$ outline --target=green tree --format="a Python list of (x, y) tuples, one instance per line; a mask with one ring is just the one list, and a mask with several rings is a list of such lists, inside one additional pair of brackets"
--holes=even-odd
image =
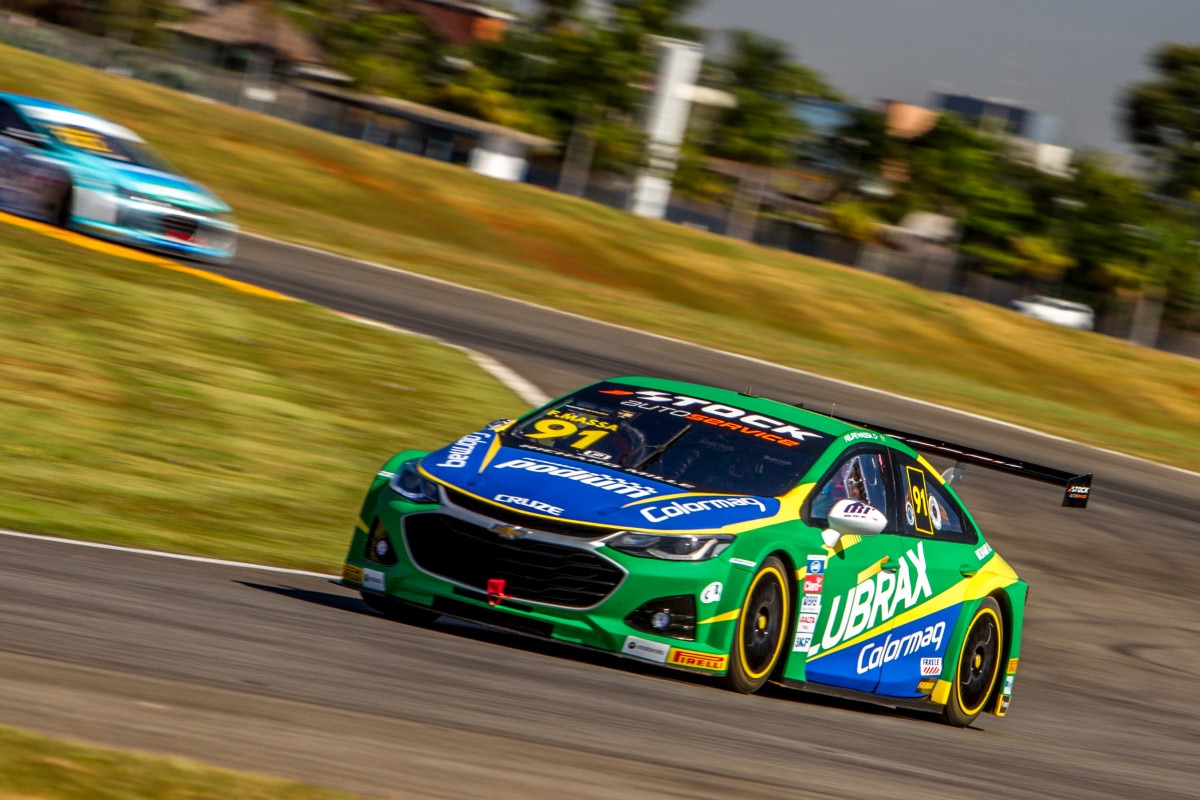
[(749, 31), (735, 30), (727, 33), (731, 50), (719, 69), (719, 83), (736, 98), (736, 106), (723, 111), (718, 117), (710, 135), (709, 152), (716, 156), (754, 164), (780, 166), (787, 163), (804, 129), (789, 107), (795, 98), (802, 95), (832, 99), (840, 97), (817, 71), (791, 61), (786, 45), (779, 41)]
[(1164, 44), (1151, 55), (1150, 63), (1158, 74), (1157, 79), (1136, 85), (1127, 91), (1122, 100), (1123, 124), (1129, 139), (1154, 165), (1153, 182), (1160, 191), (1170, 197), (1200, 201), (1200, 45)]
[(1013, 248), (1013, 240), (1027, 232), (1034, 220), (1034, 208), (1029, 196), (1020, 186), (1004, 180), (1005, 150), (1001, 141), (982, 135), (950, 116), (943, 116), (929, 132), (912, 140), (901, 152), (910, 176), (895, 200), (893, 212), (897, 218), (910, 211), (924, 210), (955, 217), (962, 229), (961, 248), (981, 261), (988, 271), (1002, 275), (1020, 274), (1026, 262)]
[(399, 97), (425, 103), (432, 95), (433, 86), (444, 67), (445, 47), (420, 16), (404, 13), (380, 13), (370, 6), (326, 0), (298, 0), (292, 10), (292, 17), (307, 29), (335, 66), (352, 77), (357, 89)]

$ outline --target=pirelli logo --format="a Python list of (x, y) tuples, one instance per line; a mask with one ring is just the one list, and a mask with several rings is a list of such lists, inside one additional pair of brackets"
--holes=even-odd
[(668, 663), (679, 666), (696, 669), (719, 671), (726, 669), (727, 655), (716, 655), (683, 650), (673, 648), (668, 659)]
[(361, 585), (363, 581), (363, 573), (362, 568), (349, 564), (344, 564), (342, 574), (343, 581), (356, 585)]

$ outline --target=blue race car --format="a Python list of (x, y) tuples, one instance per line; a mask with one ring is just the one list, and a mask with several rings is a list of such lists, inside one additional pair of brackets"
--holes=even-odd
[(234, 255), (237, 231), (231, 208), (208, 189), (178, 173), (136, 133), (106, 119), (50, 101), (0, 92), (0, 205), (2, 209), (131, 246), (202, 260), (225, 260)]

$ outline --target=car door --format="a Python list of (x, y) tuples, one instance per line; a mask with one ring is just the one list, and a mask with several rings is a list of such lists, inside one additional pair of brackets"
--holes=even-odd
[[(889, 519), (883, 533), (875, 536), (841, 536), (835, 544), (808, 556), (802, 579), (794, 651), (807, 653), (804, 675), (806, 681), (866, 692), (874, 691), (882, 675), (882, 660), (870, 657), (876, 642), (885, 639), (894, 613), (905, 608), (905, 600), (912, 595), (912, 573), (899, 558), (903, 542), (898, 535), (898, 508), (895, 477), (888, 449), (875, 444), (850, 449), (818, 483), (804, 509), (805, 522), (815, 527), (826, 527), (828, 510), (840, 499), (858, 500), (876, 508)], [(789, 677), (798, 677), (794, 658), (788, 671)], [(902, 594), (899, 582), (905, 580)]]
[(941, 478), (925, 463), (895, 450), (894, 454), (895, 474), (900, 492), (899, 547), (899, 560), (910, 567), (910, 590), (914, 604), (892, 617), (892, 627), (885, 638), (868, 657), (869, 662), (878, 661), (882, 668), (876, 694), (909, 698), (927, 695), (942, 671), (949, 642), (964, 599), (966, 568), (978, 563), (973, 550), (978, 544), (979, 534), (953, 494), (947, 491)]

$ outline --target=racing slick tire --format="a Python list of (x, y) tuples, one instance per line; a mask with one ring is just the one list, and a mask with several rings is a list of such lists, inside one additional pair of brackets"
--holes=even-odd
[(364, 590), (360, 592), (363, 602), (372, 610), (390, 619), (411, 625), (420, 626), (429, 625), (440, 616), (438, 612), (398, 600), (392, 597)]
[(788, 571), (779, 557), (771, 556), (764, 560), (755, 574), (747, 591), (738, 620), (725, 681), (729, 688), (742, 693), (753, 693), (763, 686), (781, 663), (791, 615), (788, 585)]
[(60, 194), (54, 206), (52, 213), (53, 224), (61, 228), (65, 229), (69, 227), (72, 216), (73, 192), (73, 187), (69, 184)]
[(949, 697), (941, 715), (944, 721), (956, 727), (968, 727), (984, 709), (992, 695), (1000, 674), (1000, 666), (1004, 635), (1003, 617), (999, 604), (989, 596), (977, 608), (965, 635), (956, 664)]

